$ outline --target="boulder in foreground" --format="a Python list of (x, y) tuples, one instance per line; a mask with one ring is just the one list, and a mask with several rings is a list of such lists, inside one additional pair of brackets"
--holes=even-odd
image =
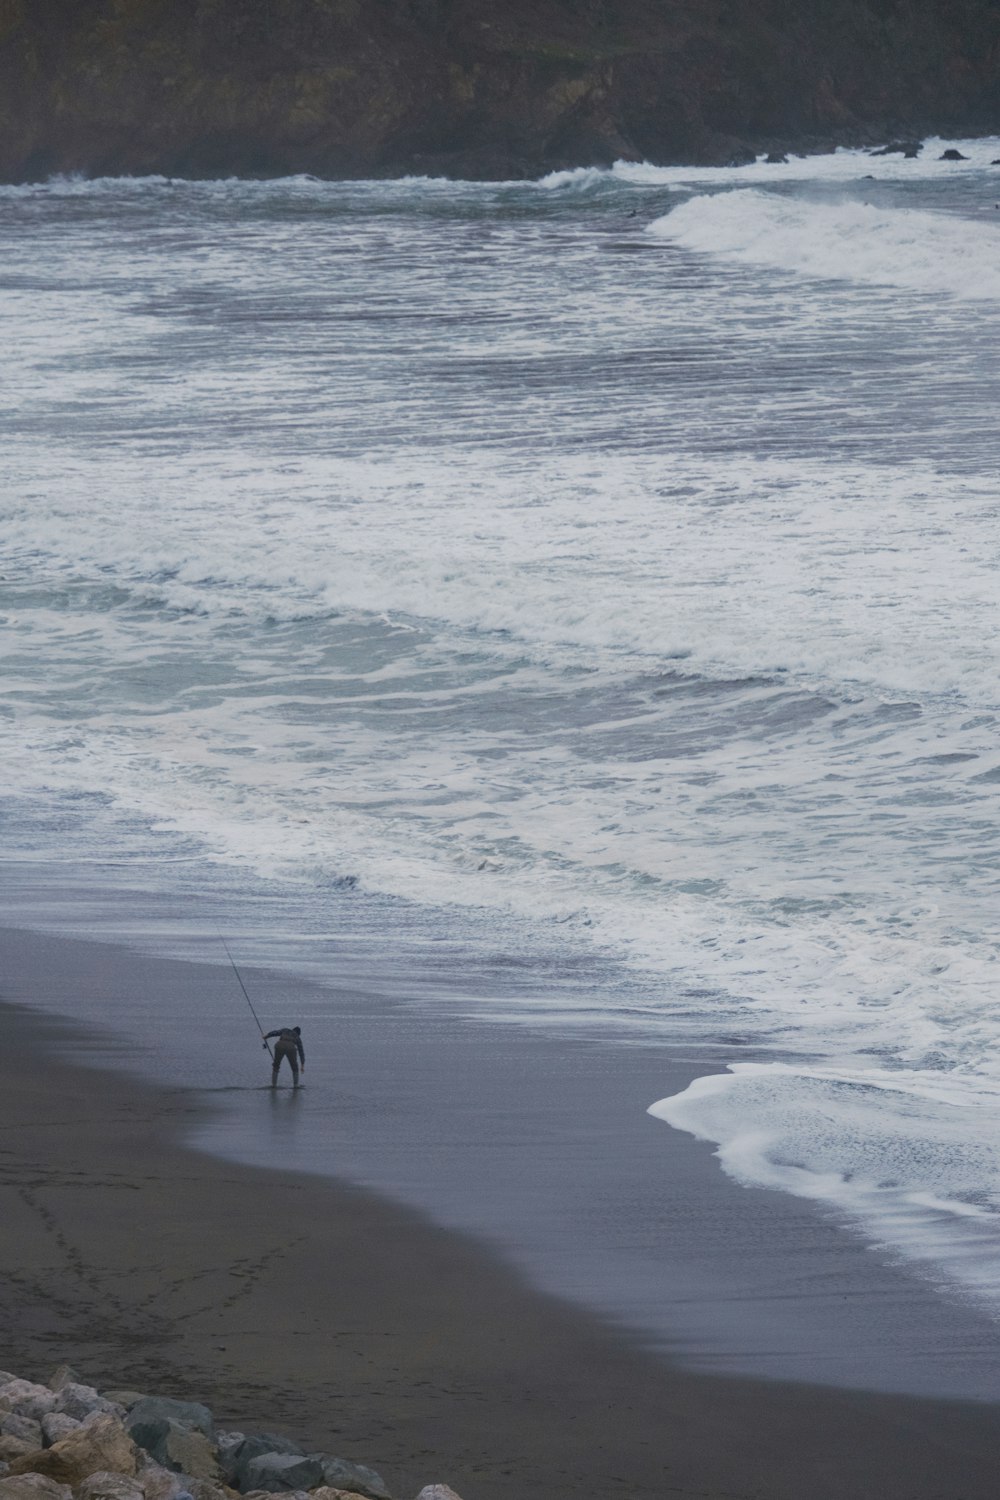
[(0, 1500), (72, 1500), (72, 1492), (68, 1487), (39, 1474), (29, 1473), (22, 1476), (0, 1478)]
[[(60, 1366), (45, 1387), (0, 1371), (0, 1500), (270, 1500), (277, 1494), (285, 1500), (391, 1500), (387, 1485), (375, 1470), (323, 1452), (303, 1453), (299, 1444), (276, 1433), (216, 1432), (212, 1412), (203, 1404), (145, 1395), (127, 1389), (115, 1390), (116, 1400), (81, 1381), (69, 1366)], [(417, 1500), (460, 1500), (448, 1485), (434, 1484), (422, 1488)]]
[(110, 1414), (97, 1413), (75, 1431), (49, 1448), (25, 1455), (11, 1463), (11, 1475), (34, 1473), (74, 1488), (95, 1472), (106, 1471), (135, 1476), (139, 1461), (138, 1449), (118, 1419)]

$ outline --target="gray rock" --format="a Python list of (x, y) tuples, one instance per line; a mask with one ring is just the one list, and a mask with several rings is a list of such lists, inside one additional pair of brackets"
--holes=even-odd
[(12, 1412), (38, 1420), (55, 1407), (56, 1395), (48, 1387), (24, 1380), (15, 1379), (0, 1386), (0, 1411)]
[(281, 1453), (302, 1456), (300, 1447), (292, 1441), (277, 1434), (261, 1433), (247, 1436), (234, 1447), (229, 1448), (224, 1455), (220, 1451), (220, 1462), (225, 1482), (242, 1491), (252, 1488), (248, 1476), (248, 1466), (256, 1458), (267, 1453)]
[(260, 1455), (250, 1460), (246, 1468), (247, 1488), (266, 1491), (272, 1494), (298, 1490), (307, 1490), (323, 1485), (325, 1476), (321, 1462), (316, 1457), (305, 1457), (299, 1454), (270, 1452)]
[(53, 1410), (57, 1413), (82, 1421), (95, 1412), (103, 1412), (115, 1416), (120, 1420), (125, 1417), (125, 1409), (101, 1396), (95, 1388), (74, 1382), (66, 1381), (59, 1390)]
[(167, 1398), (148, 1396), (139, 1401), (128, 1411), (125, 1421), (126, 1429), (135, 1442), (152, 1453), (158, 1441), (165, 1438), (171, 1427), (200, 1432), (211, 1442), (214, 1438), (214, 1423), (210, 1410), (200, 1403), (178, 1401)]
[(322, 1486), (310, 1492), (311, 1500), (362, 1500), (357, 1492), (337, 1488), (329, 1486)]
[(0, 1434), (21, 1439), (22, 1441), (30, 1443), (33, 1448), (42, 1447), (43, 1431), (40, 1421), (11, 1412), (3, 1415), (0, 1419)]
[(422, 1488), (415, 1500), (460, 1500), (459, 1496), (447, 1484), (432, 1484)]
[(922, 141), (906, 140), (897, 140), (869, 153), (872, 157), (882, 157), (894, 154), (901, 154), (907, 159), (914, 159), (919, 155), (923, 145)]
[(72, 1383), (80, 1384), (80, 1378), (77, 1372), (70, 1366), (62, 1363), (53, 1373), (50, 1377), (48, 1383), (49, 1388), (57, 1393), (65, 1386)]
[(66, 1437), (82, 1425), (79, 1421), (64, 1414), (52, 1412), (47, 1414), (42, 1418), (41, 1427), (44, 1446), (50, 1446)]
[(380, 1475), (370, 1468), (341, 1459), (322, 1454), (309, 1455), (320, 1462), (323, 1474), (322, 1483), (327, 1486), (365, 1496), (370, 1500), (390, 1500), (389, 1490)]
[(139, 1452), (119, 1421), (110, 1414), (97, 1412), (92, 1414), (79, 1428), (48, 1448), (27, 1454), (11, 1462), (11, 1474), (42, 1473), (62, 1484), (77, 1485), (92, 1474), (103, 1471), (134, 1475), (138, 1468)]
[(11, 1383), (19, 1378), (11, 1372), (0, 1370), (0, 1386)]
[(165, 1433), (147, 1450), (156, 1461), (168, 1470), (215, 1484), (221, 1480), (221, 1472), (213, 1445), (203, 1432), (184, 1428), (174, 1423), (170, 1423)]
[(0, 1434), (0, 1460), (9, 1465), (21, 1457), (35, 1450), (35, 1446), (19, 1438)]
[(75, 1500), (146, 1500), (139, 1479), (107, 1471), (99, 1471), (84, 1479), (77, 1487), (75, 1493)]
[(187, 1496), (191, 1500), (228, 1500), (227, 1492), (221, 1487), (206, 1480), (187, 1474), (178, 1475), (182, 1486), (178, 1499), (181, 1500), (181, 1496)]
[(233, 1453), (246, 1438), (246, 1434), (234, 1431), (217, 1431), (215, 1437), (215, 1444), (220, 1463), (225, 1468), (227, 1457)]
[(67, 1486), (39, 1474), (29, 1473), (19, 1476), (5, 1476), (0, 1479), (0, 1500), (72, 1500), (72, 1492)]
[[(312, 1496), (324, 1494), (321, 1488), (313, 1491), (299, 1491), (285, 1492), (282, 1500), (311, 1500)], [(262, 1490), (246, 1491), (241, 1500), (273, 1500), (273, 1495), (269, 1492)]]
[(181, 1477), (173, 1473), (157, 1463), (140, 1450), (142, 1454), (137, 1472), (137, 1480), (142, 1490), (145, 1500), (178, 1500), (182, 1494), (187, 1494)]

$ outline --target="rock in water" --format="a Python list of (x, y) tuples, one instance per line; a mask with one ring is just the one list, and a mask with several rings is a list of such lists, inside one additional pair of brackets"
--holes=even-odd
[(947, 148), (938, 159), (942, 161), (964, 161), (970, 159), (955, 148)]
[(915, 159), (922, 149), (923, 141), (896, 141), (874, 150), (869, 153), (873, 158), (895, 154), (901, 154), (907, 159)]
[(435, 1484), (423, 1487), (415, 1500), (460, 1500), (459, 1496), (447, 1484)]

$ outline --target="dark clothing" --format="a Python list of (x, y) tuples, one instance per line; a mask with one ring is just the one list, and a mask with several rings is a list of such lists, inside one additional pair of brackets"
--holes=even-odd
[(300, 1033), (298, 1028), (281, 1028), (266, 1034), (265, 1039), (279, 1038), (278, 1047), (286, 1046), (293, 1052), (297, 1051), (299, 1059), (303, 1065), (305, 1061), (304, 1049)]
[(298, 1029), (282, 1028), (266, 1034), (265, 1042), (273, 1037), (278, 1039), (275, 1046), (272, 1073), (272, 1086), (276, 1086), (281, 1062), (287, 1058), (293, 1075), (293, 1084), (297, 1086), (299, 1079), (299, 1061), (304, 1066), (305, 1059), (303, 1044)]

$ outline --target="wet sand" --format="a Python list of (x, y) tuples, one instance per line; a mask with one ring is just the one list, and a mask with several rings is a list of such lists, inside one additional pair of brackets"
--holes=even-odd
[[(466, 1500), (564, 1500), (592, 1492), (615, 1497), (680, 1495), (788, 1500), (881, 1496), (891, 1500), (976, 1500), (995, 1495), (1000, 1408), (991, 1404), (912, 1398), (696, 1373), (678, 1367), (575, 1307), (540, 1292), (475, 1239), (438, 1228), (422, 1215), (359, 1188), (298, 1173), (228, 1165), (183, 1143), (208, 1125), (204, 1098), (183, 1089), (150, 1087), (123, 1074), (62, 1062), (68, 1051), (106, 1050), (106, 1043), (18, 1005), (17, 980), (42, 940), (7, 932), (2, 935), (5, 974), (0, 1098), (0, 1365), (38, 1376), (65, 1358), (96, 1384), (126, 1384), (205, 1399), (227, 1426), (270, 1426), (379, 1469), (402, 1498), (433, 1479), (450, 1482)], [(63, 969), (62, 997), (108, 977), (108, 951), (98, 945), (45, 942), (50, 963)], [(159, 962), (120, 951), (114, 983), (146, 980)]]

